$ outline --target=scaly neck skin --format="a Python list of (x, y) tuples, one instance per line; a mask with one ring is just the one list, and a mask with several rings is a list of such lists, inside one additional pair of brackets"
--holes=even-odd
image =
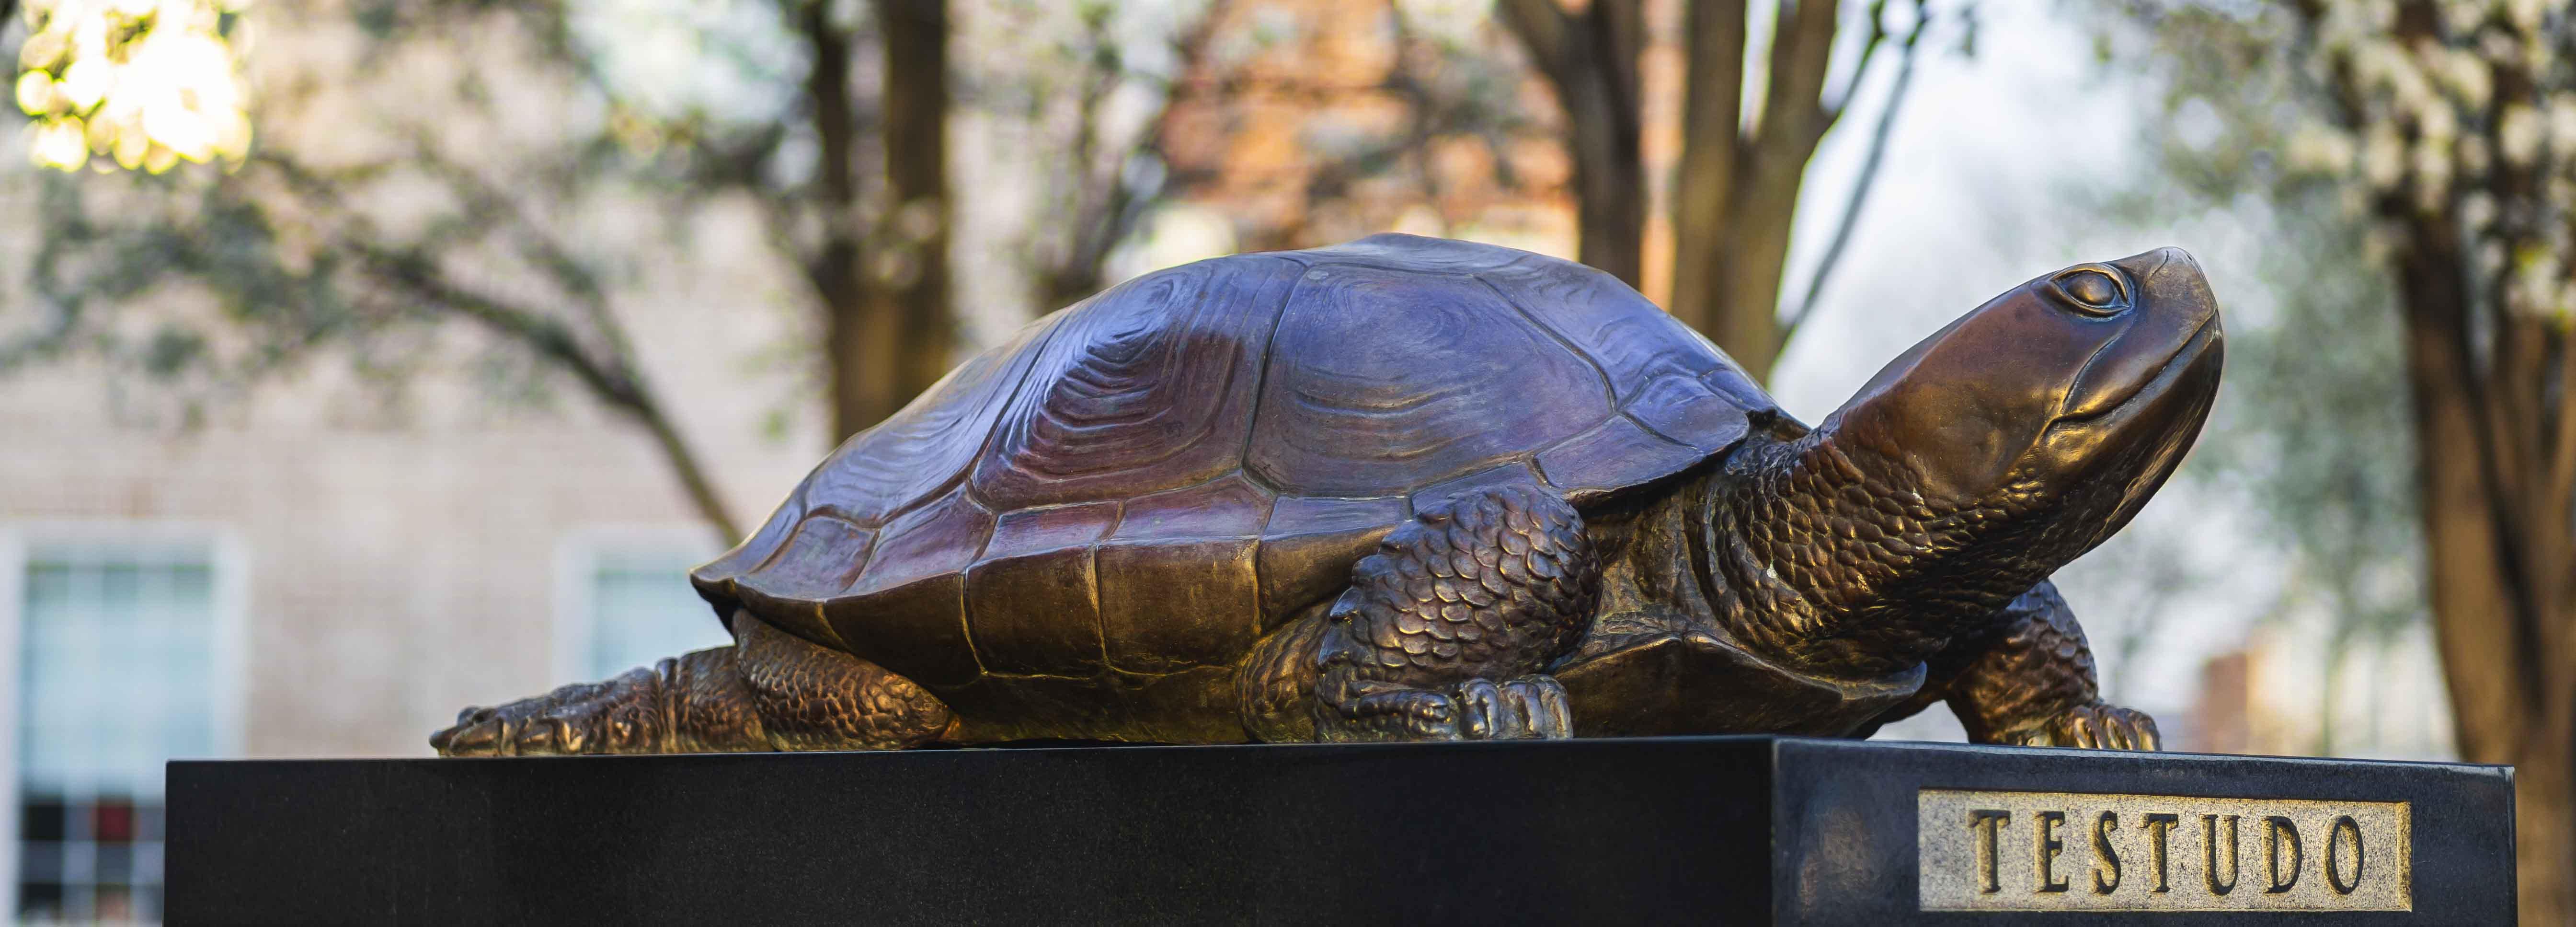
[(2029, 492), (2007, 492), (1997, 501), (1965, 505), (1926, 499), (1923, 476), (1910, 458), (1881, 453), (1821, 430), (1787, 442), (1756, 436), (1702, 485), (1694, 559), (1718, 620), (1741, 642), (1771, 658), (1805, 670), (1843, 676), (1874, 676), (1909, 668), (1989, 619), (2011, 599), (2044, 578), (2056, 565), (2034, 557), (2041, 536), (2055, 533), (2041, 520), (2014, 516)]

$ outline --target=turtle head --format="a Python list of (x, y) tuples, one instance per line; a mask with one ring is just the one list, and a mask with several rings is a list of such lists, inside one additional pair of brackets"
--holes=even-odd
[(2125, 524), (2176, 467), (2206, 418), (2218, 382), (2224, 343), (2216, 303), (2198, 265), (2185, 251), (2168, 247), (2109, 262), (2078, 264), (2028, 281), (1973, 310), (1891, 362), (1825, 423), (1845, 451), (1905, 462), (1914, 488), (1933, 511), (1982, 511), (2010, 519), (2055, 522), (2044, 533), (2072, 550), (2024, 551), (2020, 555), (2063, 562), (2086, 551)]
[(2168, 248), (2104, 263), (2080, 264), (2033, 279), (1971, 311), (1897, 358), (1812, 432), (1771, 441), (1749, 440), (1711, 481), (1700, 570), (1709, 598), (1738, 639), (1800, 665), (1837, 672), (1884, 672), (1915, 666), (2123, 526), (2174, 470), (2203, 423), (2215, 394), (2223, 349), (2216, 305), (2200, 269), (2185, 252)]

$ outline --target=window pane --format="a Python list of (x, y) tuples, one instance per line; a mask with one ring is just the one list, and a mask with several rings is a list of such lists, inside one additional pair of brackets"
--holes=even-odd
[(694, 550), (653, 553), (620, 553), (600, 557), (591, 577), (591, 604), (588, 679), (604, 679), (690, 651), (729, 644), (731, 640), (720, 621), (687, 581), (687, 571), (702, 559)]
[(147, 922), (158, 919), (164, 763), (172, 757), (211, 755), (215, 752), (213, 702), (214, 599), (211, 554), (202, 548), (84, 545), (34, 550), (25, 568), (20, 645), (18, 918)]

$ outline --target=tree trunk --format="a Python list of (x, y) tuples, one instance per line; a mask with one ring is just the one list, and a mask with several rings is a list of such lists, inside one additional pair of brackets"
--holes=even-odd
[(799, 22), (814, 57), (806, 88), (818, 137), (824, 237), (805, 271), (824, 309), (834, 435), (844, 437), (880, 422), (946, 374), (956, 342), (947, 254), (952, 211), (946, 180), (945, 120), (949, 101), (946, 47), (949, 29), (943, 0), (876, 0), (873, 7), (882, 45), (884, 214), (871, 223), (861, 224), (857, 170), (857, 129), (850, 81), (852, 66), (850, 37), (830, 21), (829, 3), (808, 3)]
[(1555, 0), (1504, 0), (1498, 11), (1555, 89), (1568, 122), (1568, 144), (1573, 158), (1579, 234), (1578, 261), (1611, 274), (1633, 287), (1641, 285), (1647, 201), (1638, 72), (1645, 31), (1640, 0), (1593, 0), (1579, 12), (1569, 13)]
[[(1766, 378), (1786, 336), (1778, 312), (1789, 239), (1807, 165), (1821, 139), (1851, 101), (1849, 88), (1828, 104), (1825, 86), (1841, 5), (1829, 2), (1781, 2), (1766, 62), (1766, 87), (1758, 121), (1747, 128), (1741, 118), (1747, 27), (1745, 0), (1693, 0), (1686, 6), (1684, 144), (1676, 171), (1673, 212), (1671, 313), (1708, 336), (1756, 378)], [(1643, 123), (1637, 91), (1638, 55), (1644, 50), (1641, 0), (1595, 0), (1570, 14), (1555, 0), (1502, 0), (1498, 10), (1556, 89), (1569, 121), (1581, 239), (1579, 259), (1636, 285), (1640, 275), (1648, 192), (1639, 132)], [(1888, 37), (1878, 21), (1884, 2), (1874, 3), (1852, 85)]]
[[(1684, 146), (1676, 172), (1673, 217), (1675, 258), (1669, 311), (1686, 324), (1705, 333), (1718, 332), (1725, 307), (1721, 299), (1733, 271), (1723, 261), (1731, 249), (1730, 222), (1736, 188), (1747, 6), (1740, 0), (1715, 0), (1690, 5), (1685, 24), (1685, 60), (1688, 77), (1683, 116)], [(1767, 358), (1748, 357), (1728, 350), (1741, 363), (1767, 362)]]
[(2517, 766), (2516, 820), (2521, 922), (2533, 924), (2576, 923), (2576, 840), (2576, 664), (2566, 651), (2576, 626), (2566, 592), (2572, 533), (2563, 484), (2544, 477), (2563, 470), (2571, 449), (2561, 440), (2554, 455), (2509, 453), (2514, 439), (2545, 433), (2550, 418), (2566, 419), (2565, 396), (2557, 416), (2500, 416), (2499, 402), (2544, 396), (2546, 365), (2512, 364), (2515, 345), (2550, 347), (2565, 365), (2565, 336), (2551, 337), (2537, 320), (2500, 319), (2493, 370), (2481, 374), (2470, 341), (2474, 313), (2486, 312), (2463, 293), (2460, 259), (2439, 227), (2419, 228), (2398, 272), (2406, 324), (2409, 385), (2414, 407), (2432, 607), (2462, 757), (2471, 761)]
[(891, 388), (868, 407), (839, 415), (846, 432), (884, 419), (946, 375), (951, 365), (957, 337), (952, 312), (948, 253), (953, 211), (948, 188), (945, 129), (949, 103), (947, 49), (949, 30), (945, 0), (877, 0), (875, 8), (883, 39), (884, 80), (883, 132), (888, 212), (870, 249), (870, 291), (877, 301), (871, 313), (885, 319), (886, 336), (877, 340), (865, 362), (881, 364), (890, 371)]
[(1730, 229), (1715, 252), (1677, 255), (1676, 267), (1697, 264), (1713, 267), (1714, 279), (1703, 281), (1699, 289), (1684, 291), (1677, 285), (1672, 301), (1676, 314), (1691, 321), (1755, 379), (1766, 383), (1781, 347), (1777, 305), (1798, 191), (1797, 175), (1792, 174), (1785, 185), (1778, 181), (1746, 183), (1729, 218)]
[[(1837, 3), (1801, 2), (1779, 13), (1768, 55), (1767, 82), (1759, 123), (1741, 137), (1727, 126), (1694, 126), (1687, 138), (1692, 148), (1723, 144), (1733, 147), (1726, 175), (1714, 174), (1719, 157), (1685, 151), (1685, 171), (1698, 167), (1709, 175), (1683, 178), (1683, 183), (1725, 183), (1731, 188), (1717, 217), (1676, 215), (1676, 284), (1671, 300), (1674, 315), (1700, 329), (1757, 379), (1766, 379), (1782, 344), (1778, 305), (1790, 235), (1807, 164), (1840, 107), (1828, 111), (1822, 99), (1833, 40), (1839, 28)], [(1712, 94), (1741, 81), (1742, 10), (1723, 4), (1693, 13), (1690, 71), (1695, 87), (1702, 75), (1719, 75), (1707, 85)], [(1866, 47), (1873, 51), (1884, 36), (1873, 29)], [(1682, 268), (1705, 269), (1685, 278)], [(1736, 22), (1720, 23), (1732, 12)]]
[[(2467, 760), (2516, 765), (2517, 875), (2522, 923), (2576, 924), (2576, 345), (2546, 292), (2525, 291), (2519, 272), (2469, 259), (2475, 253), (2570, 260), (2546, 181), (2567, 166), (2562, 152), (2499, 159), (2462, 175), (2406, 173), (2373, 181), (2374, 219), (2404, 233), (2396, 271), (2414, 416), (2430, 598), (2461, 754)], [(2475, 94), (2442, 96), (2434, 102), (2467, 113), (2497, 146), (2511, 111), (2564, 93), (2564, 76), (2533, 71), (2519, 44), (2555, 42), (2562, 25), (2500, 17), (2469, 24), (2430, 0), (2409, 0), (2383, 20), (2387, 40), (2424, 60), (2446, 46), (2483, 64), (2489, 84)], [(2322, 71), (2331, 79), (2322, 101), (2336, 123), (2360, 136), (2392, 131), (2408, 146), (2432, 137), (2419, 107), (2383, 108), (2385, 88), (2362, 67), (2350, 45), (2320, 46)], [(2472, 192), (2509, 205), (2498, 217), (2470, 218)], [(2321, 31), (2328, 4), (2293, 4), (2310, 32)]]

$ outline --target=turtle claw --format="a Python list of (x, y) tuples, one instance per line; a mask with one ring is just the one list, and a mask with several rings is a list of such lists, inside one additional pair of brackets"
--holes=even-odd
[(1457, 701), (1460, 707), (1459, 739), (1481, 740), (1536, 739), (1563, 739), (1571, 737), (1570, 715), (1564, 690), (1552, 677), (1534, 674), (1498, 684), (1484, 679), (1472, 679), (1458, 686)]
[(658, 750), (660, 723), (656, 681), (651, 670), (637, 670), (608, 682), (568, 685), (544, 695), (493, 708), (469, 708), (459, 714), (456, 724), (429, 737), (431, 746), (444, 756), (527, 756), (651, 752)]
[(1324, 739), (1347, 741), (1440, 741), (1461, 739), (1460, 704), (1448, 694), (1430, 690), (1369, 684), (1346, 700), (1319, 698), (1318, 728)]
[(516, 753), (523, 756), (577, 754), (587, 739), (573, 730), (568, 719), (553, 711), (524, 725), (515, 741)]
[(2101, 703), (2077, 706), (2009, 738), (2007, 742), (2023, 746), (2068, 747), (2086, 749), (2156, 751), (2161, 749), (2160, 736), (2153, 718), (2137, 710)]
[(1499, 683), (1477, 677), (1458, 684), (1452, 692), (1373, 684), (1371, 690), (1336, 707), (1330, 699), (1322, 702), (1327, 709), (1319, 716), (1319, 728), (1329, 740), (1447, 741), (1474, 740), (1561, 739), (1571, 737), (1570, 715), (1564, 689), (1550, 677), (1533, 674)]
[(507, 739), (502, 723), (492, 708), (470, 707), (460, 712), (455, 725), (431, 735), (430, 744), (443, 756), (473, 756), (498, 755)]
[(1362, 716), (1376, 715), (1381, 728), (1399, 740), (1461, 740), (1460, 708), (1453, 697), (1433, 691), (1415, 690), (1382, 694), (1365, 700), (1361, 712)]

